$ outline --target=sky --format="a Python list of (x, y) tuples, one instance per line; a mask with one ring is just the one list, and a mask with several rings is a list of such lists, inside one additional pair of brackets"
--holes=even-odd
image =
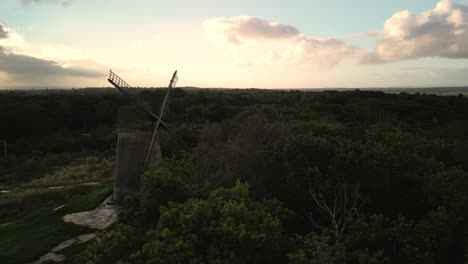
[(134, 87), (156, 87), (167, 86), (174, 70), (179, 72), (178, 86), (242, 88), (331, 88), (468, 86), (468, 0), (391, 0), (331, 0), (327, 1), (311, 0), (201, 0), (195, 1), (125, 0), (1, 0), (0, 5), (0, 89), (60, 87), (72, 88), (109, 86), (107, 78), (110, 68)]

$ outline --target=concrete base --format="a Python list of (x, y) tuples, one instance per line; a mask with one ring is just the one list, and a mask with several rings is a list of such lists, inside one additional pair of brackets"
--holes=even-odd
[(141, 180), (141, 176), (143, 173), (144, 160), (147, 147), (151, 135), (150, 135), (149, 131), (143, 132), (139, 130), (131, 129), (119, 129), (116, 162), (115, 173), (114, 196), (113, 195), (114, 200), (119, 201), (123, 199), (126, 195), (140, 191)]
[[(140, 191), (142, 176), (144, 172), (144, 160), (151, 137), (152, 133), (152, 127), (153, 123), (151, 119), (136, 106), (130, 105), (122, 107), (119, 111), (118, 122), (118, 137), (116, 161), (114, 191), (113, 200), (116, 202), (122, 201), (127, 195)], [(155, 141), (150, 163), (161, 160), (161, 154), (159, 140)]]

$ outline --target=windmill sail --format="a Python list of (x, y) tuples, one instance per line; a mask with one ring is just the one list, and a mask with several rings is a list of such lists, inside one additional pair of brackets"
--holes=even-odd
[(157, 118), (152, 112), (150, 107), (146, 104), (144, 103), (142, 99), (138, 94), (137, 90), (129, 85), (129, 84), (110, 70), (110, 74), (108, 80), (111, 84), (112, 84), (122, 93), (128, 97), (141, 108), (142, 108), (142, 110), (153, 118)]
[[(153, 135), (155, 131), (156, 134), (162, 131), (170, 135), (170, 138), (172, 149), (176, 149), (185, 148), (183, 143), (162, 119), (166, 112), (167, 108), (167, 104), (172, 87), (177, 83), (178, 78), (176, 70), (172, 77), (169, 86), (169, 88), (162, 106), (159, 116), (152, 112), (151, 107), (144, 103), (142, 99), (138, 94), (137, 90), (131, 86), (111, 70), (109, 76), (108, 81), (114, 86), (122, 93), (128, 97), (139, 107), (156, 122), (153, 127)], [(145, 155), (145, 166), (147, 165), (146, 163), (149, 159), (147, 159)], [(154, 138), (152, 143), (149, 144), (154, 144)], [(149, 151), (153, 148), (148, 148)], [(177, 145), (176, 147), (172, 145)]]
[(162, 103), (160, 112), (159, 117), (154, 125), (152, 134), (151, 139), (146, 152), (144, 164), (145, 169), (148, 165), (152, 155), (155, 141), (157, 137), (157, 135), (159, 131), (159, 127), (166, 111), (167, 107), (168, 99), (170, 95), (172, 89), (176, 84), (178, 79), (177, 75), (177, 71), (175, 71), (172, 77), (167, 90), (163, 103)]

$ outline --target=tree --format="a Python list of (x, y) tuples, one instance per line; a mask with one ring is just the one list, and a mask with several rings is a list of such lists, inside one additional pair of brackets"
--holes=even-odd
[(303, 237), (299, 236), (295, 238), (293, 243), (295, 244), (293, 252), (288, 254), (289, 262), (291, 264), (341, 264), (346, 262), (346, 258), (345, 245), (341, 242), (336, 243), (335, 239), (325, 233), (319, 234), (309, 234)]
[(135, 256), (135, 262), (156, 263), (262, 263), (283, 262), (285, 255), (283, 246), (286, 240), (282, 220), (291, 213), (282, 207), (280, 203), (276, 201), (255, 202), (250, 199), (247, 185), (237, 182), (236, 186), (230, 189), (217, 189), (211, 192), (207, 199), (190, 199), (183, 203), (171, 203), (161, 208), (161, 214), (158, 224), (145, 234), (148, 239), (141, 249)]
[(358, 214), (360, 205), (359, 186), (357, 185), (350, 187), (346, 184), (340, 184), (335, 190), (333, 197), (331, 197), (331, 201), (326, 199), (320, 191), (315, 191), (309, 188), (309, 191), (316, 205), (324, 216), (325, 219), (323, 224), (319, 224), (313, 215), (309, 213), (309, 218), (313, 225), (323, 230), (331, 229), (333, 233), (335, 241), (338, 242), (342, 240), (342, 237), (347, 228)]

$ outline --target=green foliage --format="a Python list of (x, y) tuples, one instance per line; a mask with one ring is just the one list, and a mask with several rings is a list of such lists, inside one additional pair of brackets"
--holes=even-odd
[(345, 263), (346, 259), (346, 255), (345, 246), (341, 242), (335, 243), (331, 236), (324, 234), (318, 235), (310, 234), (303, 237), (297, 237), (295, 243), (299, 244), (295, 247), (294, 251), (288, 254), (289, 259), (289, 263), (294, 264), (338, 264)]
[(466, 211), (468, 204), (468, 193), (465, 191), (468, 190), (468, 173), (458, 168), (451, 168), (451, 169), (442, 171), (438, 173), (427, 176), (424, 186), (428, 195), (428, 200), (433, 204), (438, 205), (442, 205), (456, 212), (461, 212)]
[[(237, 182), (235, 186), (229, 189), (221, 188), (211, 191), (207, 198), (191, 198), (185, 201), (177, 203), (170, 201), (165, 204), (160, 202), (160, 214), (157, 222), (149, 223), (146, 227), (126, 225), (122, 224), (100, 235), (96, 242), (92, 244), (77, 262), (108, 263), (115, 263), (119, 261), (134, 263), (268, 263), (285, 260), (285, 250), (287, 238), (283, 224), (293, 214), (288, 210), (283, 208), (279, 202), (274, 200), (267, 200), (260, 202), (255, 202), (250, 198), (247, 184)], [(152, 176), (151, 172), (146, 174), (147, 178), (164, 178), (166, 172), (157, 169)], [(142, 205), (147, 198), (143, 195), (139, 198)], [(146, 204), (152, 208), (157, 204)], [(151, 217), (145, 213), (141, 217)], [(157, 189), (161, 187), (151, 186)], [(143, 206), (139, 210), (145, 210)], [(141, 236), (142, 231), (145, 235)]]
[(460, 261), (460, 257), (457, 247), (453, 243), (457, 238), (457, 231), (460, 227), (460, 219), (455, 215), (442, 208), (438, 208), (429, 212), (418, 221), (416, 221), (402, 217), (392, 220), (382, 215), (372, 215), (355, 222), (350, 228), (345, 241), (348, 250), (356, 257), (360, 258), (363, 249), (368, 250), (374, 250), (377, 257), (382, 253), (387, 259), (390, 255), (392, 262), (399, 263), (443, 263), (449, 260), (450, 263), (456, 263)]
[[(413, 237), (413, 247), (409, 253), (414, 259), (414, 263), (441, 263), (451, 258), (455, 262), (457, 258), (455, 254), (457, 250), (450, 247), (455, 246), (451, 243), (456, 238), (460, 222), (460, 218), (454, 214), (441, 207), (430, 211), (415, 225), (412, 233)], [(448, 252), (452, 253), (447, 256)]]
[(283, 233), (282, 220), (288, 215), (288, 211), (282, 208), (280, 204), (274, 201), (254, 202), (249, 198), (247, 185), (238, 183), (231, 189), (218, 189), (213, 191), (206, 200), (198, 199), (190, 199), (181, 204), (171, 203), (161, 209), (161, 215), (157, 226), (149, 230), (146, 235), (148, 240), (143, 246), (141, 251), (136, 254), (136, 258), (143, 262), (154, 263), (270, 263), (281, 259)]
[[(468, 197), (468, 99), (461, 96), (441, 97), (423, 94), (388, 94), (361, 90), (339, 92), (261, 91), (252, 89), (225, 91), (194, 90), (174, 92), (167, 117), (178, 135), (190, 146), (185, 154), (174, 157), (163, 148), (164, 161), (145, 174), (141, 192), (127, 198), (124, 212), (120, 218), (121, 225), (103, 234), (100, 239), (86, 250), (80, 262), (111, 263), (168, 262), (223, 262), (250, 263), (254, 262), (333, 263), (463, 263), (467, 255)], [(112, 156), (115, 142), (115, 114), (125, 98), (110, 93), (98, 96), (76, 93), (36, 96), (0, 95), (0, 119), (5, 120), (0, 126), (0, 138), (8, 139), (12, 158), (0, 161), (0, 182), (7, 183), (39, 177), (66, 158), (66, 153), (100, 152), (104, 156)], [(314, 190), (323, 194), (323, 202), (333, 209), (337, 192), (340, 185), (359, 186), (360, 205), (339, 238), (323, 228), (331, 226), (329, 218), (313, 198)], [(156, 110), (164, 95), (161, 90), (147, 90), (141, 94)], [(237, 184), (238, 179), (250, 186), (249, 191), (244, 184)], [(311, 220), (324, 226), (314, 225)]]
[(131, 252), (135, 250), (136, 246), (135, 242), (138, 241), (138, 235), (135, 231), (135, 229), (127, 225), (117, 224), (112, 230), (101, 233), (96, 239), (96, 241), (92, 243), (82, 255), (78, 256), (74, 259), (74, 263), (116, 263), (120, 259), (126, 256)]
[(189, 197), (191, 191), (189, 186), (184, 185), (184, 181), (183, 176), (173, 173), (165, 167), (161, 167), (155, 170), (152, 170), (146, 173), (143, 179), (143, 184), (140, 196), (140, 206), (143, 219), (152, 219), (157, 220), (159, 216), (159, 211), (161, 206), (166, 204), (169, 202), (178, 202), (183, 201)]

